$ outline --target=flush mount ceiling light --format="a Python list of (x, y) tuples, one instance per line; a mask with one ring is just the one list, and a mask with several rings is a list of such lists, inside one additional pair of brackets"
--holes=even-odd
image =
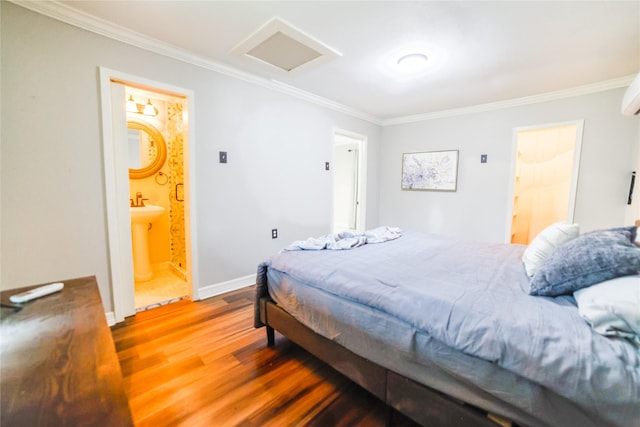
[(426, 54), (420, 53), (410, 53), (402, 56), (398, 59), (396, 64), (398, 69), (401, 73), (410, 74), (418, 73), (426, 69), (428, 64), (428, 58)]
[(395, 48), (381, 56), (378, 63), (378, 69), (391, 78), (400, 82), (408, 82), (428, 76), (432, 77), (438, 73), (446, 62), (446, 57), (445, 52), (434, 43), (426, 43), (419, 41)]
[(269, 65), (281, 71), (289, 73), (296, 71), (311, 64), (317, 64), (341, 56), (340, 53), (315, 39), (282, 20), (276, 17), (271, 20), (231, 50), (231, 54), (242, 55)]

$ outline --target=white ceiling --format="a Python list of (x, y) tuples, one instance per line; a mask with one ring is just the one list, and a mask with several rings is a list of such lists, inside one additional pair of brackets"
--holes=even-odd
[[(640, 1), (493, 1), (489, 2), (369, 1), (61, 1), (64, 5), (158, 40), (200, 57), (270, 80), (275, 80), (379, 118), (387, 119), (484, 104), (547, 93), (634, 75), (640, 70)], [(278, 17), (310, 36), (343, 55), (289, 74), (232, 52), (233, 48), (274, 17)], [(424, 48), (430, 60), (427, 71), (411, 78), (392, 73), (385, 61), (411, 47)]]

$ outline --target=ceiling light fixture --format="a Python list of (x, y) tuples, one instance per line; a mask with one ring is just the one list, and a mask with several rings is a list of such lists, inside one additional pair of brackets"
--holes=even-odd
[(428, 57), (422, 53), (410, 53), (400, 57), (397, 61), (397, 69), (401, 72), (407, 74), (414, 74), (423, 71), (427, 66)]

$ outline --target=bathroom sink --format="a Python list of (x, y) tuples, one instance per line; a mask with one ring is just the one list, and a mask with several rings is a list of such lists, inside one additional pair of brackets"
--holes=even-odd
[(164, 212), (165, 208), (161, 206), (151, 205), (147, 205), (143, 207), (130, 207), (131, 219), (132, 223), (141, 223), (146, 225), (161, 216)]
[(132, 234), (132, 246), (134, 270), (134, 279), (137, 281), (145, 281), (150, 280), (153, 276), (150, 262), (148, 246), (148, 235), (152, 222), (160, 217), (164, 213), (165, 208), (161, 206), (151, 205), (147, 205), (143, 207), (130, 207), (131, 226)]

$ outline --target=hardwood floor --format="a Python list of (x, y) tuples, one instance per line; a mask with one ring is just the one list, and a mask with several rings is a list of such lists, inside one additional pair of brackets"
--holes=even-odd
[[(136, 426), (366, 426), (385, 426), (386, 408), (382, 402), (319, 360), (277, 333), (275, 347), (267, 348), (264, 328), (253, 329), (253, 286), (226, 294), (198, 302), (182, 301), (140, 313), (113, 327), (112, 331), (134, 420)], [(392, 426), (414, 427), (415, 423), (395, 412), (391, 421)]]

